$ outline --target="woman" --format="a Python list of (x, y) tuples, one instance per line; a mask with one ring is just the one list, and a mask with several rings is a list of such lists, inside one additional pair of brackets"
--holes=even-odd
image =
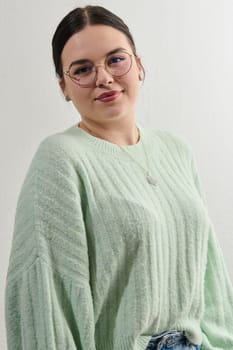
[(13, 241), (7, 279), (6, 298), (6, 318), (8, 341), (8, 349), (84, 350), (205, 349), (233, 350), (233, 291), (207, 210), (191, 149), (188, 144), (168, 132), (143, 128), (135, 122), (135, 107), (138, 91), (145, 72), (136, 51), (134, 41), (125, 23), (114, 14), (99, 6), (88, 6), (73, 10), (59, 24), (53, 38), (53, 57), (60, 86), (66, 99), (71, 100), (81, 117), (80, 124), (72, 126), (63, 132), (49, 136), (41, 142), (30, 166), (18, 200)]

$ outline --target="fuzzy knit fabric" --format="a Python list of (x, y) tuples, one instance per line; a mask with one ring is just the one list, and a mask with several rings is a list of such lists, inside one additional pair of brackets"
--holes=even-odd
[[(167, 131), (149, 129), (138, 125), (141, 136), (136, 145), (120, 146), (93, 136), (74, 125), (63, 131), (46, 137), (40, 144), (32, 160), (21, 189), (17, 205), (12, 246), (7, 277), (5, 315), (9, 350), (144, 350), (152, 335), (171, 329), (184, 330), (189, 340), (195, 344), (201, 344), (204, 350), (233, 350), (233, 289), (209, 215), (196, 167), (196, 163), (189, 143)], [(148, 157), (151, 172), (157, 181), (156, 185), (148, 183), (144, 169), (148, 168), (145, 151)]]

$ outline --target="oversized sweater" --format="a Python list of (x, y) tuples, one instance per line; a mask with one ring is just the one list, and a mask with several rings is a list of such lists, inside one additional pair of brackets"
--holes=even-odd
[[(5, 315), (9, 350), (144, 350), (152, 335), (171, 329), (184, 330), (189, 340), (207, 350), (233, 350), (233, 290), (214, 231), (203, 194), (192, 149), (188, 142), (166, 131), (149, 129), (138, 125), (142, 136), (136, 145), (121, 146), (93, 136), (74, 125), (64, 131), (48, 136), (42, 140), (32, 160), (21, 189), (17, 205), (12, 246), (7, 278)], [(145, 153), (149, 159), (151, 173), (158, 183), (151, 185), (146, 178), (147, 163)]]

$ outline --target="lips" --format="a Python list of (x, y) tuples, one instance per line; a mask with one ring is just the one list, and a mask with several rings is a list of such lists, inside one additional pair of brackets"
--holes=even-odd
[(119, 91), (111, 90), (112, 91), (105, 92), (101, 94), (97, 97), (94, 99), (97, 100), (104, 102), (108, 102), (113, 100), (119, 96), (123, 91)]

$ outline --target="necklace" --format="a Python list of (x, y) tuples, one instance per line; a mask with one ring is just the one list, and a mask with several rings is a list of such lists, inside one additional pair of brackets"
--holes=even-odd
[(148, 159), (146, 151), (144, 147), (144, 146), (140, 133), (139, 129), (136, 126), (138, 133), (139, 136), (138, 141), (141, 138), (142, 147), (145, 157), (147, 164), (147, 169), (146, 169), (137, 161), (120, 145), (116, 145), (119, 147), (136, 163), (143, 169), (146, 174), (146, 178), (149, 184), (152, 185), (156, 186), (157, 184), (157, 180), (151, 175), (149, 163), (149, 157)]
[[(147, 169), (144, 168), (139, 162), (135, 160), (133, 156), (129, 153), (120, 145), (116, 144), (119, 148), (127, 154), (135, 163), (141, 167), (146, 174), (146, 178), (149, 184), (152, 185), (156, 186), (157, 184), (157, 180), (151, 175), (149, 163), (149, 159), (148, 159), (146, 151), (144, 147), (144, 143), (143, 143), (139, 129), (136, 126), (138, 133), (138, 142), (140, 138), (141, 140), (143, 152), (144, 153), (147, 164)], [(94, 135), (95, 137), (94, 133), (85, 126), (85, 128), (89, 133)], [(78, 125), (79, 128), (81, 128), (81, 122), (79, 122)]]

